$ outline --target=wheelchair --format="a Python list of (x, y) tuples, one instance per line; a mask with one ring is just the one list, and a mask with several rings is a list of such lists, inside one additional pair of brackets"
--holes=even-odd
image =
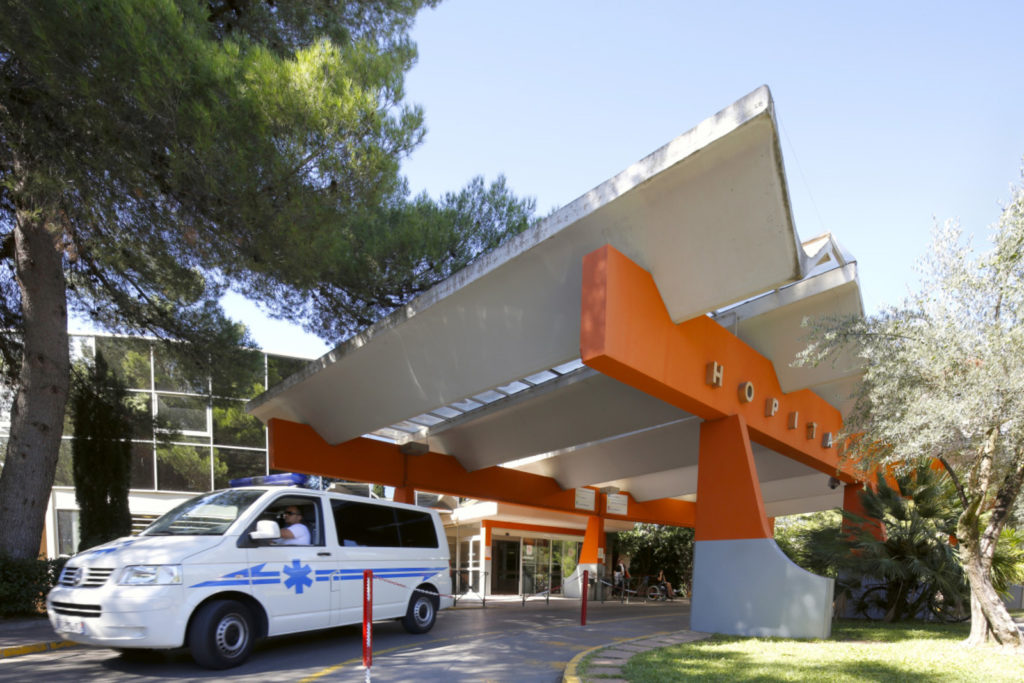
[(668, 600), (672, 599), (668, 597), (667, 588), (664, 583), (654, 583), (649, 585), (647, 592), (647, 599), (653, 601), (664, 600)]

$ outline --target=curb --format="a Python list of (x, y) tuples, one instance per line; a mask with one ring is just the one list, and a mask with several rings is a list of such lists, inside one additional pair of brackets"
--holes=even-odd
[(61, 640), (35, 643), (25, 645), (0, 648), (0, 659), (4, 659), (19, 656), (79, 646), (79, 643)]
[(563, 683), (583, 683), (577, 672), (577, 668), (584, 658), (600, 650), (624, 643), (632, 642), (658, 636), (663, 636), (677, 631), (663, 631), (642, 636), (619, 640), (593, 647), (579, 653), (570, 660), (565, 669), (562, 680)]
[[(582, 679), (578, 673), (579, 664), (587, 657), (599, 651), (629, 643), (688, 632), (698, 634), (697, 638), (680, 641), (678, 644), (693, 642), (711, 637), (712, 633), (695, 632), (688, 629), (683, 630), (663, 631), (642, 636), (616, 640), (612, 642), (590, 648), (574, 656), (567, 665), (563, 674), (562, 683), (585, 683), (588, 679)], [(662, 644), (649, 646), (644, 652), (670, 646), (673, 644)], [(640, 650), (629, 656), (629, 660), (637, 654), (641, 654)], [(611, 683), (611, 679), (592, 679), (596, 681), (607, 680)]]

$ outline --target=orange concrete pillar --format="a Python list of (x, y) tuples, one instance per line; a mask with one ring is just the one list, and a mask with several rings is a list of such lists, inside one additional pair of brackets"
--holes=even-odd
[(590, 564), (597, 564), (600, 560), (599, 555), (603, 554), (604, 544), (605, 546), (604, 521), (601, 517), (595, 516), (588, 516), (585, 534), (579, 562)]
[(771, 525), (766, 515), (745, 421), (742, 416), (736, 415), (702, 423), (700, 432), (691, 628), (700, 631), (742, 635), (827, 638), (830, 633), (834, 584), (832, 579), (812, 575), (791, 562), (775, 543)]
[(695, 541), (761, 538), (774, 538), (765, 513), (745, 421), (741, 416), (736, 415), (703, 423), (700, 429), (698, 483)]
[(843, 531), (852, 532), (858, 529), (864, 529), (871, 533), (877, 540), (885, 540), (885, 528), (879, 520), (870, 517), (861, 503), (860, 494), (863, 489), (864, 483), (846, 484), (844, 488), (843, 507), (844, 511), (854, 514), (866, 520), (863, 524), (857, 524), (844, 518), (842, 524)]
[(412, 504), (416, 504), (415, 489), (409, 486), (404, 486), (400, 487), (395, 487), (393, 501), (398, 502)]
[[(577, 598), (584, 596), (590, 599), (595, 597), (603, 575), (603, 563), (602, 559), (605, 542), (604, 525), (604, 519), (598, 515), (588, 515), (583, 545), (581, 549), (579, 561), (573, 574), (563, 580), (562, 592), (566, 597)], [(593, 585), (583, 585), (583, 571), (588, 572), (588, 579)]]

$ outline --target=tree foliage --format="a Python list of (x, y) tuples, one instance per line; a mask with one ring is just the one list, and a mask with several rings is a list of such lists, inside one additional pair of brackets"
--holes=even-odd
[(75, 438), (72, 443), (72, 464), (76, 499), (79, 509), (79, 551), (131, 533), (131, 517), (128, 501), (131, 461), (131, 440), (136, 416), (127, 403), (127, 390), (108, 369), (102, 354), (98, 354), (93, 363), (82, 363), (77, 366), (72, 384), (70, 403)]
[(841, 554), (820, 551), (824, 545), (833, 543), (842, 523), (843, 515), (841, 510), (824, 511), (776, 518), (774, 529), (774, 538), (778, 546), (794, 563), (815, 574), (835, 578), (838, 574), (838, 564)]
[(667, 579), (676, 588), (687, 591), (692, 582), (694, 529), (689, 528), (668, 526), (646, 523), (637, 523), (633, 530), (617, 533), (616, 548), (618, 555), (628, 555), (630, 559), (629, 570), (632, 577), (640, 577), (646, 575), (656, 576), (659, 570), (664, 571)]
[[(947, 474), (924, 463), (858, 492), (866, 517), (844, 510), (806, 515), (776, 527), (776, 541), (793, 561), (812, 572), (837, 578), (837, 597), (845, 600), (854, 614), (891, 621), (918, 618), (962, 621), (969, 613), (969, 589), (954, 537), (960, 512), (958, 497)], [(1009, 587), (1024, 580), (1024, 548), (1020, 532), (1005, 528), (992, 564), (993, 585), (1002, 596), (1007, 594)]]
[(227, 367), (223, 353), (249, 341), (244, 329), (226, 319), (218, 300), (230, 288), (246, 294), (277, 316), (298, 322), (335, 343), (437, 282), (527, 226), (534, 204), (512, 197), (501, 179), (489, 186), (479, 179), (437, 201), (411, 196), (399, 163), (424, 137), (423, 111), (404, 102), (404, 76), (417, 57), (408, 33), (418, 9), (433, 0), (314, 1), (285, 3), (263, 0), (0, 0), (0, 305), (0, 370), (15, 390), (8, 453), (0, 479), (0, 516), (25, 515), (28, 523), (0, 529), (0, 548), (22, 558), (36, 554), (47, 493), (53, 478), (70, 370), (67, 331), (69, 309), (104, 330), (186, 341), (193, 361), (211, 370)]
[(834, 319), (816, 323), (804, 361), (819, 362), (845, 350), (862, 360), (864, 373), (852, 414), (847, 417), (848, 456), (867, 470), (879, 464), (899, 468), (936, 458), (949, 473), (957, 491), (960, 506), (956, 533), (972, 592), (972, 643), (991, 639), (1019, 647), (1023, 642), (992, 585), (991, 568), (995, 550), (1024, 483), (1024, 247), (1024, 192), (1018, 186), (994, 230), (991, 250), (977, 256), (954, 223), (936, 230), (930, 254), (923, 261), (921, 291), (867, 319)]
[[(924, 616), (956, 621), (966, 616), (969, 597), (967, 582), (952, 538), (959, 512), (955, 493), (947, 476), (922, 463), (897, 475), (891, 483), (884, 478), (858, 493), (867, 518), (845, 510), (843, 528), (820, 533), (811, 544), (820, 563), (830, 556), (837, 567), (839, 592), (854, 601), (854, 610), (863, 615), (894, 622)], [(879, 538), (878, 521), (883, 532)]]

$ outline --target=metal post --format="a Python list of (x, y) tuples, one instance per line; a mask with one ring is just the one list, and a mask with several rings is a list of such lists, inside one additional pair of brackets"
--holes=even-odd
[(363, 571), (363, 633), (362, 654), (363, 664), (365, 668), (365, 679), (368, 683), (371, 679), (372, 655), (372, 606), (373, 602), (372, 591), (373, 571), (368, 569)]
[(581, 607), (581, 627), (586, 625), (587, 606), (589, 589), (589, 570), (583, 570), (583, 585), (581, 591), (582, 606)]

